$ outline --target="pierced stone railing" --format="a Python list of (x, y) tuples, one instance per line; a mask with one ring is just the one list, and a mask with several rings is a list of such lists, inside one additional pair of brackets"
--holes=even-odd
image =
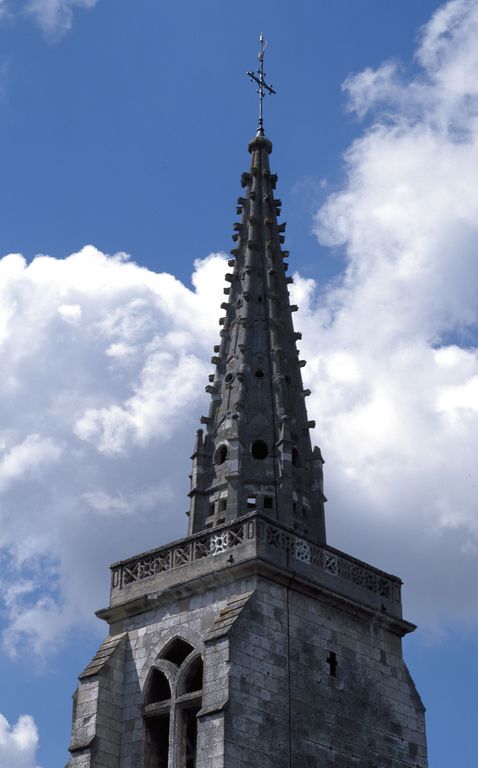
[(206, 557), (213, 557), (234, 548), (248, 540), (254, 539), (256, 528), (255, 520), (249, 517), (219, 528), (178, 541), (165, 547), (150, 551), (112, 565), (112, 589), (120, 589), (133, 583), (166, 571), (172, 571)]
[(252, 545), (257, 556), (268, 560), (275, 550), (279, 558), (286, 556), (288, 567), (295, 570), (294, 563), (299, 564), (302, 575), (310, 567), (310, 577), (316, 581), (321, 579), (320, 574), (324, 574), (328, 585), (335, 583), (340, 592), (340, 584), (358, 587), (390, 604), (400, 604), (400, 580), (334, 549), (303, 538), (284, 526), (254, 512), (235, 521), (212, 530), (182, 539), (167, 546), (153, 550), (114, 564), (112, 568), (112, 588), (115, 593), (137, 582), (166, 572), (179, 571), (182, 567), (191, 565), (205, 558), (211, 558), (211, 570), (214, 570), (213, 559), (228, 552), (232, 555), (241, 545)]

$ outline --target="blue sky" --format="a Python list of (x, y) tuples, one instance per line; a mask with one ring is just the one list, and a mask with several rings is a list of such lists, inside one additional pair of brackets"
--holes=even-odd
[(246, 8), (224, 0), (165, 4), (152, 0), (0, 0), (0, 339), (5, 372), (0, 388), (0, 559), (1, 565), (0, 768), (52, 768), (65, 762), (75, 679), (101, 640), (105, 629), (93, 616), (108, 600), (108, 562), (184, 534), (189, 457), (195, 425), (205, 406), (204, 393), (211, 347), (215, 343), (225, 254), (229, 251), (241, 172), (248, 167), (247, 144), (256, 126), (256, 96), (244, 73), (255, 66), (259, 31), (268, 37), (266, 68), (278, 94), (266, 100), (266, 131), (275, 145), (271, 161), (277, 172), (296, 291), (308, 383), (313, 392), (308, 405), (326, 461), (329, 543), (404, 578), (405, 615), (420, 627), (405, 643), (405, 654), (427, 708), (430, 768), (475, 768), (474, 730), (478, 679), (476, 586), (478, 549), (476, 456), (478, 427), (477, 289), (478, 283), (478, 1), (357, 0), (265, 2)]

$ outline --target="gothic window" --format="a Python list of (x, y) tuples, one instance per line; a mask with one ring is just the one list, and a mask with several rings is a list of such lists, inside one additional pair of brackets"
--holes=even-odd
[(227, 445), (223, 444), (221, 444), (216, 450), (214, 455), (214, 459), (215, 463), (219, 465), (223, 464), (226, 460), (228, 451), (227, 450)]
[(153, 668), (150, 673), (148, 686), (146, 691), (145, 702), (145, 768), (168, 768), (169, 760), (171, 689), (167, 677), (160, 669)]
[(169, 682), (163, 673), (157, 669), (152, 669), (147, 698), (147, 704), (153, 704), (169, 700), (171, 697), (171, 692)]
[(161, 653), (161, 658), (171, 661), (179, 667), (194, 649), (189, 643), (177, 637), (173, 642), (167, 645), (165, 650)]
[(144, 768), (167, 768), (173, 764), (178, 768), (195, 768), (197, 748), (197, 714), (201, 708), (203, 680), (203, 664), (201, 654), (182, 638), (175, 638), (164, 650), (152, 666), (145, 686), (144, 707), (145, 737)]

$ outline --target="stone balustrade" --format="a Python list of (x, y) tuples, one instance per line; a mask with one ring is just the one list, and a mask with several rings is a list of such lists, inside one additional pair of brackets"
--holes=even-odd
[(245, 560), (250, 560), (255, 557), (290, 571), (341, 594), (401, 617), (401, 581), (397, 578), (334, 549), (299, 535), (287, 527), (255, 511), (230, 523), (188, 537), (112, 565), (112, 604), (121, 602), (138, 593), (139, 587), (143, 593), (147, 584), (138, 584), (146, 579), (155, 580), (154, 589), (181, 580), (181, 571), (189, 577)]

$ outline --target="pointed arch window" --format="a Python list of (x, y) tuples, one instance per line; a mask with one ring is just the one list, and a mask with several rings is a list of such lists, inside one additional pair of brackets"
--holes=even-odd
[(153, 664), (149, 673), (145, 687), (144, 702), (145, 741), (144, 760), (144, 768), (169, 768), (174, 765), (178, 768), (195, 768), (197, 752), (197, 716), (202, 704), (203, 672), (203, 662), (201, 654), (188, 643), (177, 637), (173, 642), (168, 645)]

